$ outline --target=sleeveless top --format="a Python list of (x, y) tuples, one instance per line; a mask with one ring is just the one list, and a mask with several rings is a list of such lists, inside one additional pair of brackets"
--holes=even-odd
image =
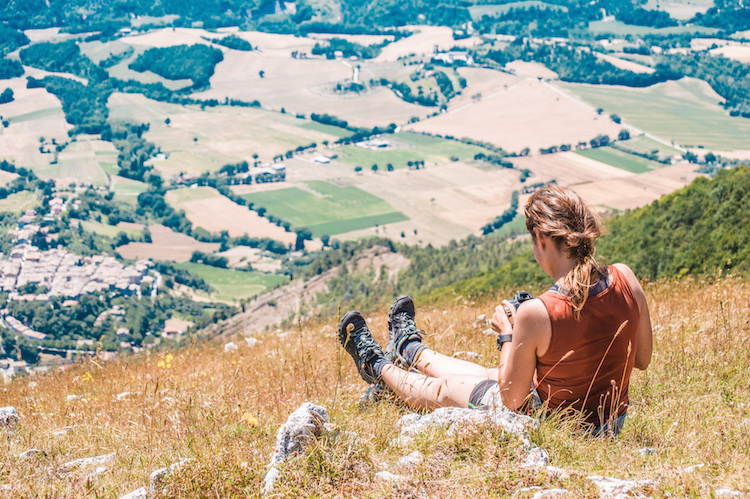
[[(539, 296), (546, 308), (551, 321), (551, 337), (549, 347), (543, 356), (538, 357), (534, 383), (542, 402), (547, 404), (548, 410), (571, 408), (582, 413), (587, 423), (598, 426), (612, 418), (622, 416), (627, 411), (629, 379), (635, 360), (640, 313), (634, 293), (623, 274), (615, 266), (609, 266), (609, 285), (603, 280), (592, 288), (581, 312), (579, 321), (574, 318), (572, 307), (556, 286)], [(617, 330), (625, 323), (618, 335)]]

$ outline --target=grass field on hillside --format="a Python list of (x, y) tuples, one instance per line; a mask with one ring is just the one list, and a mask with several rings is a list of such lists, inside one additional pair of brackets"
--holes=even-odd
[(575, 152), (580, 155), (634, 173), (644, 173), (660, 166), (660, 164), (635, 155), (626, 153), (610, 147), (600, 147)]
[(343, 128), (312, 121), (310, 122), (299, 125), (300, 128), (308, 130), (312, 130), (317, 131), (341, 138), (351, 136), (353, 132), (352, 132)]
[(141, 236), (142, 232), (137, 230), (114, 226), (94, 221), (81, 221), (80, 223), (86, 231), (113, 238), (117, 236), (118, 233), (123, 232), (132, 238)]
[(40, 205), (40, 201), (35, 194), (29, 191), (22, 191), (11, 195), (4, 199), (0, 200), (0, 212), (4, 212), (21, 213), (29, 209), (34, 208)]
[(216, 289), (213, 297), (220, 300), (235, 301), (254, 296), (267, 290), (268, 288), (288, 280), (286, 276), (269, 275), (256, 272), (247, 272), (229, 269), (223, 269), (195, 263), (185, 262), (176, 265), (197, 275), (205, 280)]
[(595, 35), (607, 33), (619, 36), (624, 36), (631, 35), (635, 36), (656, 35), (671, 35), (692, 33), (699, 34), (708, 34), (719, 33), (719, 29), (700, 26), (679, 26), (663, 28), (655, 28), (643, 26), (630, 25), (617, 21), (594, 21), (589, 23), (588, 30)]
[(60, 107), (53, 107), (22, 114), (7, 118), (10, 123), (19, 123), (38, 119), (47, 117), (60, 115), (64, 114)]
[(666, 156), (679, 155), (683, 155), (682, 151), (670, 146), (657, 141), (645, 135), (638, 135), (626, 141), (618, 141), (617, 145), (622, 148), (641, 153), (650, 153), (655, 152), (658, 154)]
[[(168, 497), (260, 497), (279, 427), (306, 400), (325, 407), (335, 432), (312, 441), (307, 453), (294, 456), (281, 466), (274, 497), (529, 497), (541, 491), (565, 489), (567, 497), (612, 497), (586, 478), (592, 475), (643, 482), (625, 497), (745, 497), (750, 491), (750, 453), (748, 372), (750, 335), (747, 278), (708, 278), (663, 280), (645, 284), (654, 330), (654, 356), (647, 371), (634, 370), (630, 383), (628, 416), (619, 439), (587, 438), (574, 432), (574, 425), (547, 417), (528, 433), (529, 440), (549, 454), (550, 469), (522, 467), (526, 452), (517, 438), (492, 425), (478, 424), (456, 434), (435, 426), (404, 445), (396, 445), (401, 417), (418, 417), (409, 408), (386, 400), (360, 411), (359, 400), (366, 387), (336, 338), (337, 316), (271, 332), (247, 331), (231, 336), (216, 335), (231, 326), (221, 322), (205, 340), (186, 340), (181, 348), (155, 349), (110, 361), (84, 360), (46, 374), (16, 377), (4, 386), (3, 406), (14, 406), (21, 418), (15, 431), (2, 430), (5, 444), (0, 449), (5, 489), (11, 497), (79, 497), (88, 490), (91, 497), (120, 497), (149, 484), (150, 473), (186, 458), (191, 459), (160, 483), (160, 495)], [(428, 306), (417, 297), (417, 326), (425, 330), (425, 344), (448, 355), (471, 350), (480, 365), (496, 365), (498, 357), (494, 337), (483, 335), (476, 316), (493, 312), (496, 297), (462, 298)], [(387, 308), (363, 311), (378, 343), (387, 342)], [(75, 459), (109, 455), (105, 473), (95, 472), (98, 465), (71, 464)], [(417, 450), (423, 457), (411, 467), (395, 463)], [(385, 470), (404, 478), (385, 482), (376, 475)], [(259, 342), (249, 347), (241, 334), (253, 335)], [(239, 349), (225, 352), (224, 345), (231, 340)], [(22, 457), (29, 448), (40, 451)]]
[(385, 201), (353, 186), (341, 187), (322, 181), (309, 181), (304, 184), (306, 188), (293, 187), (247, 194), (242, 196), (256, 206), (261, 206), (267, 209), (269, 213), (291, 223), (294, 228), (307, 227), (311, 229), (314, 237), (339, 234), (380, 225), (408, 220), (406, 216), (396, 211)]
[(677, 81), (672, 81), (641, 89), (618, 86), (594, 85), (563, 83), (555, 83), (593, 106), (602, 108), (606, 113), (619, 115), (627, 122), (663, 139), (682, 146), (703, 146), (708, 149), (727, 151), (738, 149), (747, 149), (750, 135), (750, 120), (731, 116), (717, 104), (722, 100), (704, 81), (688, 78)]
[(336, 150), (339, 155), (338, 161), (368, 169), (374, 164), (378, 165), (379, 170), (385, 171), (388, 163), (392, 164), (395, 169), (408, 168), (408, 161), (425, 161), (425, 167), (439, 163), (446, 163), (451, 161), (451, 157), (456, 157), (465, 162), (472, 160), (477, 153), (491, 154), (493, 152), (482, 147), (466, 144), (455, 140), (451, 140), (410, 132), (401, 132), (396, 134), (385, 136), (385, 140), (393, 142), (394, 147), (383, 150), (373, 150), (351, 145), (341, 147)]

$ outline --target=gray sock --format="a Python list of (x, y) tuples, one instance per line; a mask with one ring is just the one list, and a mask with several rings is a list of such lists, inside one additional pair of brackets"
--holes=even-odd
[(378, 356), (377, 358), (373, 359), (370, 365), (371, 370), (377, 377), (381, 377), (384, 367), (393, 363), (389, 359), (384, 356)]
[(418, 356), (422, 351), (427, 349), (427, 346), (421, 343), (420, 341), (415, 340), (405, 344), (402, 351), (402, 355), (407, 362), (410, 368), (414, 365)]

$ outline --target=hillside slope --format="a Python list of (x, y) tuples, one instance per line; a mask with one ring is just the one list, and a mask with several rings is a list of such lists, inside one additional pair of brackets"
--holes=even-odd
[[(390, 444), (399, 433), (397, 422), (410, 411), (388, 401), (361, 413), (356, 406), (365, 386), (337, 343), (335, 315), (275, 334), (261, 334), (247, 343), (242, 336), (193, 344), (170, 352), (152, 353), (104, 364), (89, 362), (33, 379), (19, 377), (5, 387), (0, 406), (15, 406), (21, 418), (15, 431), (0, 430), (4, 445), (0, 447), (2, 494), (12, 497), (119, 497), (148, 484), (150, 472), (187, 458), (191, 459), (157, 488), (158, 497), (259, 497), (278, 428), (304, 400), (324, 406), (343, 438), (320, 438), (307, 454), (291, 459), (281, 467), (274, 497), (504, 497), (531, 497), (541, 489), (566, 489), (572, 497), (599, 497), (599, 491), (587, 477), (597, 475), (630, 480), (650, 480), (637, 489), (656, 497), (709, 497), (723, 489), (750, 494), (750, 441), (747, 412), (750, 396), (747, 367), (750, 358), (750, 285), (746, 279), (727, 277), (716, 280), (659, 280), (646, 285), (655, 332), (654, 360), (646, 372), (635, 372), (631, 381), (631, 409), (621, 437), (615, 441), (586, 439), (572, 434), (568, 426), (547, 419), (529, 437), (550, 455), (550, 464), (560, 470), (521, 468), (523, 454), (517, 440), (488, 425), (453, 436), (436, 427), (403, 448)], [(439, 351), (491, 365), (498, 360), (493, 337), (481, 334), (487, 326), (476, 316), (491, 313), (496, 301), (489, 298), (475, 301), (457, 300), (444, 307), (423, 306), (418, 299), (417, 324), (427, 332), (425, 342)], [(387, 307), (370, 316), (369, 325), (382, 345), (386, 339)], [(410, 467), (395, 462), (417, 450), (423, 459)], [(376, 473), (385, 470), (403, 477), (397, 481), (380, 480)], [(74, 460), (106, 455), (98, 465)], [(239, 347), (225, 351), (224, 343), (230, 339)]]

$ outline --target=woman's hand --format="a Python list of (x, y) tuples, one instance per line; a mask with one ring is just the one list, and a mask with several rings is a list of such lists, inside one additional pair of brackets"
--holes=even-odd
[(496, 334), (512, 334), (515, 321), (516, 308), (506, 300), (503, 300), (496, 308), (490, 323), (491, 327)]

